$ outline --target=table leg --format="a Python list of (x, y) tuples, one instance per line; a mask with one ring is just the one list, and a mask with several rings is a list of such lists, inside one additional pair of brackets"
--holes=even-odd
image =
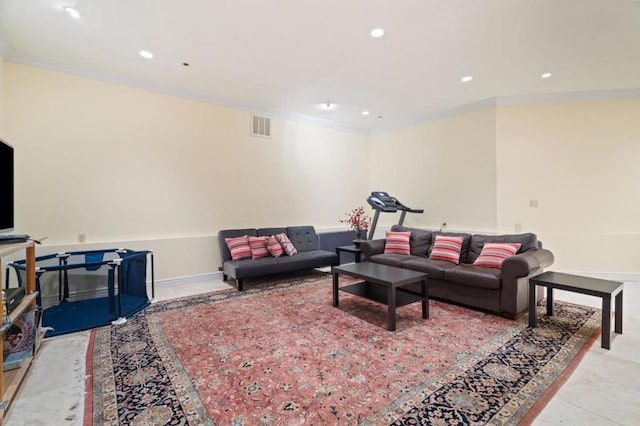
[(424, 319), (428, 319), (429, 317), (428, 290), (427, 283), (427, 279), (425, 279), (421, 281), (422, 307), (422, 318)]
[(396, 327), (396, 290), (393, 285), (388, 285), (388, 327), (389, 331), (395, 331)]
[(547, 296), (546, 294), (547, 302), (547, 311), (546, 315), (549, 316), (553, 316), (554, 307), (553, 306), (553, 288), (548, 286), (547, 289)]
[(355, 261), (355, 263), (360, 263), (360, 253), (354, 253)]
[(601, 347), (606, 349), (610, 349), (611, 331), (611, 295), (603, 296), (602, 309), (602, 326), (601, 343)]
[(537, 287), (535, 283), (529, 281), (529, 308), (528, 306), (529, 314), (529, 327), (536, 327), (537, 318), (536, 305), (536, 289)]
[(623, 292), (622, 290), (615, 296), (615, 327), (614, 329), (616, 333), (622, 334), (622, 329), (623, 307)]
[(339, 306), (339, 300), (338, 279), (338, 275), (337, 271), (332, 273), (333, 277), (333, 306)]

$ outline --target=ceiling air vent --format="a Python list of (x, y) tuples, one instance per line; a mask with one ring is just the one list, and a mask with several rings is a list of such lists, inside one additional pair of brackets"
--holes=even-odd
[(251, 136), (257, 136), (262, 137), (271, 138), (271, 118), (257, 115), (251, 114)]

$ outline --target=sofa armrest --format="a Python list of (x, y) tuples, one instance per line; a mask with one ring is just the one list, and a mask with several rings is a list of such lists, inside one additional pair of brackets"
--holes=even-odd
[(505, 259), (501, 268), (501, 274), (503, 279), (507, 277), (512, 277), (514, 278), (528, 276), (542, 272), (544, 268), (553, 264), (554, 258), (553, 253), (546, 249), (538, 249), (525, 252)]
[[(528, 309), (529, 278), (543, 272), (544, 268), (553, 264), (554, 258), (552, 251), (544, 249), (538, 249), (529, 251), (507, 258), (503, 263), (501, 269), (501, 276), (502, 286), (500, 298), (501, 300), (501, 313), (514, 317), (518, 314)], [(542, 299), (544, 293), (538, 292), (536, 298), (538, 301)]]
[(366, 240), (361, 242), (360, 248), (365, 257), (368, 262), (371, 256), (384, 253), (386, 239), (379, 239), (377, 240)]

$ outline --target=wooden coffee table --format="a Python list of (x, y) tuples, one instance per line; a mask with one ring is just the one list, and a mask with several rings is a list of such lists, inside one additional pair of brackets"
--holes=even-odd
[[(371, 300), (388, 305), (388, 331), (396, 331), (396, 308), (420, 301), (422, 302), (422, 318), (426, 320), (429, 316), (427, 274), (386, 265), (368, 262), (356, 263), (332, 267), (333, 281), (333, 306), (339, 306), (339, 291), (343, 291)], [(361, 278), (365, 281), (342, 287), (338, 287), (340, 274)], [(420, 295), (399, 288), (414, 282), (421, 282), (421, 291)]]

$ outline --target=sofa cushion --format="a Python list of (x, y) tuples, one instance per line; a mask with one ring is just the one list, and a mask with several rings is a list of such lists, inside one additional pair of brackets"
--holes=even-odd
[(259, 237), (249, 236), (249, 243), (251, 254), (251, 258), (255, 259), (269, 256), (270, 254), (268, 250), (266, 245), (266, 241), (268, 237)]
[(387, 231), (384, 252), (386, 254), (391, 254), (410, 255), (410, 240), (411, 232), (399, 232)]
[(318, 250), (314, 251), (298, 253), (292, 256), (282, 256), (278, 258), (268, 257), (257, 259), (248, 259), (225, 262), (223, 266), (224, 273), (236, 278), (246, 278), (293, 271), (338, 265), (338, 259), (336, 254), (331, 252)]
[(444, 271), (451, 268), (455, 267), (456, 265), (450, 262), (441, 260), (433, 260), (428, 258), (418, 257), (403, 262), (402, 265), (403, 268), (417, 271), (427, 273), (430, 280), (431, 279), (444, 280)]
[(278, 241), (281, 245), (284, 250), (284, 251), (288, 256), (292, 256), (297, 253), (297, 250), (289, 239), (286, 234), (282, 233), (283, 234), (276, 234), (275, 236)]
[(468, 259), (468, 254), (469, 246), (472, 234), (463, 233), (447, 232), (441, 232), (437, 231), (433, 233), (433, 240), (428, 252), (429, 257), (434, 246), (435, 238), (437, 235), (450, 236), (456, 237), (461, 235), (463, 238), (460, 259), (460, 263), (469, 263), (467, 257)]
[(518, 243), (485, 243), (479, 256), (472, 264), (476, 266), (482, 266), (496, 268), (500, 268), (504, 260), (516, 254), (521, 245)]
[(225, 239), (226, 244), (230, 252), (232, 260), (250, 259), (252, 256), (251, 249), (249, 243), (249, 237), (246, 235), (238, 237), (226, 238)]
[(256, 230), (257, 234), (257, 236), (271, 236), (283, 233), (286, 233), (286, 228), (284, 227), (273, 227), (269, 228), (259, 228)]
[(410, 255), (398, 254), (377, 254), (372, 256), (368, 260), (375, 263), (386, 264), (384, 265), (399, 267), (403, 267), (404, 262), (414, 259), (419, 259), (419, 257)]
[(266, 246), (268, 250), (271, 255), (272, 256), (277, 258), (284, 254), (284, 250), (282, 246), (274, 235), (267, 237), (266, 244)]
[(452, 236), (436, 235), (433, 248), (429, 257), (430, 259), (448, 261), (456, 264), (460, 263), (460, 259), (463, 240), (463, 236)]
[(538, 249), (538, 245), (537, 236), (532, 233), (525, 233), (523, 234), (493, 235), (472, 235), (470, 240), (468, 258), (466, 263), (473, 263), (480, 254), (485, 243), (520, 243), (521, 246), (517, 253), (520, 253)]
[(444, 279), (450, 282), (467, 286), (497, 290), (500, 289), (501, 283), (501, 269), (481, 267), (465, 264), (461, 264), (444, 271)]
[(426, 257), (428, 253), (429, 247), (432, 243), (433, 237), (433, 232), (431, 231), (421, 229), (405, 227), (400, 225), (393, 225), (390, 231), (399, 232), (411, 232), (410, 241), (410, 254), (418, 256)]
[(286, 234), (293, 245), (298, 252), (303, 252), (319, 250), (320, 249), (319, 238), (313, 226), (293, 226), (286, 228)]

